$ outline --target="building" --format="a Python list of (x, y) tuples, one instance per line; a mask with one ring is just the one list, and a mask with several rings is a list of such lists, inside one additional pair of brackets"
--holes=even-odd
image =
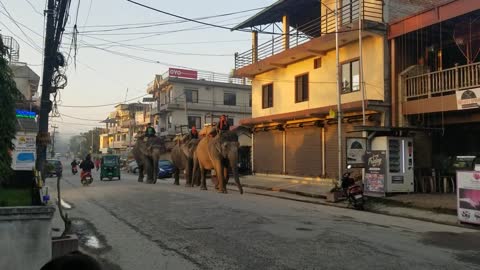
[[(393, 101), (392, 122), (395, 127), (417, 129), (414, 141), (416, 156), (421, 157), (415, 160), (418, 175), (432, 175), (432, 167), (438, 176), (455, 176), (455, 169), (472, 169), (471, 160), (480, 154), (480, 93), (480, 37), (479, 33), (480, 23), (480, 1), (470, 0), (456, 0), (454, 1), (437, 1), (436, 5), (412, 16), (406, 17), (391, 23), (389, 27), (388, 37), (392, 53), (392, 97)], [(457, 160), (461, 155), (467, 160)]]
[(151, 123), (151, 107), (149, 104), (137, 103), (131, 103), (129, 104), (119, 104), (115, 106), (115, 111), (111, 112), (107, 119), (101, 122), (106, 123), (106, 133), (100, 135), (100, 151), (103, 153), (110, 153), (119, 154), (127, 156), (131, 149), (135, 143), (135, 138), (138, 132), (145, 130), (148, 123)]
[[(363, 137), (369, 140), (383, 132), (392, 135), (397, 131), (391, 129), (391, 101), (390, 46), (387, 35), (387, 24), (426, 8), (427, 2), (419, 0), (378, 1), (374, 0), (338, 0), (338, 19), (335, 13), (335, 1), (317, 0), (282, 0), (275, 3), (235, 27), (234, 30), (247, 29), (252, 30), (252, 47), (247, 51), (235, 54), (235, 77), (252, 79), (252, 118), (240, 122), (253, 128), (253, 171), (259, 174), (293, 175), (305, 177), (338, 178), (346, 163), (345, 142), (347, 137)], [(338, 118), (339, 112), (341, 117), (341, 149), (338, 140)], [(339, 65), (337, 69), (336, 33), (338, 33)], [(337, 110), (340, 98), (341, 112)], [(342, 159), (339, 163), (339, 149)], [(337, 70), (339, 80), (337, 85)]]
[(216, 122), (222, 114), (227, 115), (231, 125), (238, 125), (242, 119), (251, 117), (251, 87), (247, 80), (232, 78), (228, 75), (201, 71), (170, 68), (169, 71), (162, 75), (156, 75), (154, 80), (148, 87), (147, 92), (153, 95), (156, 101), (152, 107), (152, 114), (155, 120), (155, 127), (159, 135), (167, 138), (171, 138), (178, 133), (185, 132), (194, 125), (199, 128), (208, 123)]

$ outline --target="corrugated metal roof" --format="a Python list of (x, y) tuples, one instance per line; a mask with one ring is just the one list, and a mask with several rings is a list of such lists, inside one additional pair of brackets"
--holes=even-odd
[(446, 3), (456, 1), (454, 0), (392, 0), (388, 1), (385, 1), (386, 9), (385, 19), (387, 23), (395, 22), (411, 16), (426, 10), (428, 10)]

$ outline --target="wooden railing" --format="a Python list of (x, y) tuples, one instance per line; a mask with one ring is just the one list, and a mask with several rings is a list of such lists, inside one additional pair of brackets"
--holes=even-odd
[(455, 91), (477, 87), (480, 87), (480, 62), (466, 65), (459, 66), (439, 71), (432, 72), (414, 76), (405, 77), (403, 80), (405, 98), (408, 100), (422, 98), (428, 98), (434, 96), (453, 94), (456, 92)]

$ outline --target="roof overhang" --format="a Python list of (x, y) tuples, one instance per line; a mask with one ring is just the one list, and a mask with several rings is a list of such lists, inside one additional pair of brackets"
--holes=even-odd
[(399, 21), (395, 22), (389, 24), (388, 34), (388, 38), (392, 39), (417, 30), (466, 14), (480, 9), (480, 1), (476, 0), (455, 0), (424, 11), (415, 15), (407, 17)]
[(232, 31), (263, 25), (279, 22), (281, 22), (284, 15), (289, 15), (289, 22), (290, 26), (302, 25), (316, 18), (320, 17), (320, 2), (317, 0), (278, 0), (278, 1), (236, 26), (232, 28)]

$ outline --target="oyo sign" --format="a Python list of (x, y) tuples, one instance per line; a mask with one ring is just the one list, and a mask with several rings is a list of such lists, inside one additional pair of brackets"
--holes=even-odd
[(197, 71), (193, 70), (189, 70), (174, 68), (169, 68), (169, 76), (171, 77), (186, 78), (193, 79), (197, 79), (197, 75), (198, 75)]

